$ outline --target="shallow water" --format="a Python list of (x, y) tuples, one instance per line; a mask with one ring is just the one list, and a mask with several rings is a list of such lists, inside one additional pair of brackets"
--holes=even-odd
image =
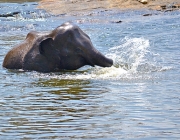
[[(75, 71), (68, 71), (47, 74), (34, 72), (12, 71), (0, 67), (0, 77), (1, 81), (0, 86), (1, 93), (0, 104), (0, 139), (180, 139), (180, 75), (180, 50), (179, 46), (180, 34), (180, 11), (176, 11), (168, 13), (148, 11), (118, 11), (114, 10), (110, 11), (101, 10), (90, 13), (71, 16), (67, 14), (56, 16), (51, 15), (42, 10), (36, 9), (37, 4), (33, 2), (19, 4), (11, 3), (0, 3), (0, 10), (1, 14), (5, 14), (11, 10), (10, 12), (18, 12), (20, 13), (12, 17), (0, 17), (0, 39), (1, 53), (0, 58), (1, 66), (5, 55), (14, 45), (19, 43), (25, 39), (27, 33), (32, 30), (46, 31), (51, 30), (67, 21), (71, 21), (78, 25), (90, 36), (95, 47), (107, 56), (113, 58), (115, 64), (110, 68), (104, 68), (87, 66)], [(151, 13), (154, 15), (147, 17), (141, 16), (147, 13)], [(120, 20), (124, 21), (121, 23), (115, 23)]]
[(7, 3), (7, 5), (10, 3), (18, 3), (31, 2), (36, 2), (40, 0), (1, 0), (0, 3)]

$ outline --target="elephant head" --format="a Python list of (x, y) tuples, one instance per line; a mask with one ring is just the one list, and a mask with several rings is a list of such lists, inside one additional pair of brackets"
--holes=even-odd
[[(22, 63), (20, 64), (12, 64), (20, 67), (17, 67), (26, 70), (32, 70), (44, 72), (50, 72), (64, 70), (74, 70), (79, 68), (85, 65), (89, 65), (93, 66), (97, 65), (103, 67), (108, 67), (112, 66), (113, 62), (111, 59), (107, 58), (96, 49), (94, 48), (90, 39), (88, 35), (86, 34), (77, 26), (68, 22), (61, 25), (51, 32), (49, 33), (44, 33), (32, 32), (27, 35), (25, 42), (10, 51), (5, 57), (3, 65), (4, 67), (13, 69), (10, 62), (17, 63)], [(21, 49), (25, 47), (27, 49)], [(18, 58), (16, 62), (16, 57)], [(14, 59), (12, 62), (12, 57)]]

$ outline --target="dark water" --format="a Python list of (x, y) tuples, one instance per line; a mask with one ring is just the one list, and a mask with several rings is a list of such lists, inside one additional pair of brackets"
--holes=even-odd
[[(109, 11), (101, 10), (93, 12), (89, 14), (71, 16), (67, 14), (57, 16), (53, 16), (42, 10), (36, 9), (37, 4), (33, 2), (16, 4), (14, 3), (0, 3), (0, 13), (5, 15), (9, 12), (20, 12), (10, 17), (0, 17), (0, 43), (1, 53), (0, 58), (1, 66), (5, 55), (14, 45), (19, 43), (24, 40), (27, 33), (32, 30), (45, 31), (51, 30), (63, 23), (67, 21), (71, 21), (80, 26), (91, 38), (94, 46), (104, 54), (112, 58), (115, 63), (111, 68), (90, 67), (86, 66), (76, 71), (44, 74), (43, 73), (31, 72), (11, 71), (0, 67), (0, 91), (1, 95), (0, 102), (0, 139), (110, 139), (149, 139), (180, 139), (180, 47), (180, 11), (169, 12), (141, 11)], [(141, 16), (148, 13), (152, 13), (152, 16), (147, 17)], [(122, 20), (122, 23), (115, 23)]]

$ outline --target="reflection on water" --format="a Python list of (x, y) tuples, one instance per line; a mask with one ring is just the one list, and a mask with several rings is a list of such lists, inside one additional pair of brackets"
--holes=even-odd
[[(0, 66), (0, 89), (1, 93), (0, 104), (0, 139), (180, 139), (180, 112), (180, 99), (179, 95), (180, 91), (179, 87), (180, 79), (179, 75), (180, 71), (179, 60), (180, 21), (180, 15), (179, 11), (163, 13), (157, 12), (149, 18), (141, 16), (148, 11), (129, 11), (121, 12), (113, 10), (111, 11), (96, 11), (90, 16), (72, 16), (70, 17), (66, 15), (52, 16), (43, 11), (35, 9), (34, 3), (18, 4), (10, 3), (9, 8), (3, 3), (0, 7), (0, 12), (4, 14), (8, 11), (13, 12), (19, 9), (20, 13), (18, 17), (0, 17), (0, 42), (1, 50), (0, 61), (2, 65), (5, 54), (16, 44), (22, 41), (30, 30), (47, 31), (54, 29), (62, 23), (66, 21), (72, 21), (77, 24), (90, 36), (95, 47), (101, 52), (114, 60), (114, 64), (111, 68), (87, 67), (74, 71), (65, 71), (57, 73), (46, 73), (28, 72), (13, 70), (6, 70)], [(110, 22), (119, 20), (124, 21), (119, 24)]]
[[(29, 138), (33, 139), (38, 137), (42, 139), (47, 138), (51, 139), (54, 138), (62, 138), (66, 137), (73, 138), (84, 137), (82, 132), (78, 135), (75, 133), (71, 133), (74, 131), (78, 131), (85, 130), (89, 131), (93, 124), (96, 125), (96, 118), (94, 121), (94, 118), (101, 109), (106, 109), (103, 107), (99, 108), (100, 98), (102, 94), (108, 92), (108, 88), (100, 88), (101, 83), (96, 82), (91, 83), (90, 81), (76, 80), (47, 79), (40, 79), (36, 82), (33, 82), (33, 90), (26, 91), (26, 87), (24, 90), (24, 94), (17, 95), (13, 94), (9, 96), (4, 97), (4, 100), (0, 100), (1, 108), (1, 112), (0, 117), (2, 117), (3, 121), (1, 124), (1, 135), (3, 132), (4, 138), (12, 138), (15, 134), (17, 138), (21, 138), (25, 139)], [(99, 113), (100, 116), (104, 114)], [(98, 100), (95, 102), (92, 100)]]
[(63, 96), (59, 98), (64, 99), (69, 99), (67, 100), (72, 99), (81, 99), (81, 95), (88, 94), (89, 90), (88, 89), (92, 87), (89, 87), (90, 81), (84, 80), (69, 80), (71, 79), (67, 80), (53, 79), (48, 80), (40, 79), (37, 83), (33, 83), (37, 86), (44, 87), (50, 87), (53, 89), (47, 92), (50, 92), (48, 93), (56, 94), (61, 96)]

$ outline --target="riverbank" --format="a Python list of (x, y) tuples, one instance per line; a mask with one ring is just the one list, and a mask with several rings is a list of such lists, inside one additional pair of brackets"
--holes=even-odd
[(125, 10), (130, 9), (134, 10), (141, 9), (163, 10), (176, 10), (180, 8), (180, 1), (178, 0), (135, 0), (68, 0), (70, 1), (62, 0), (41, 0), (39, 3), (39, 4), (38, 8), (43, 9), (44, 9), (49, 12), (56, 15), (57, 14), (67, 14), (65, 13), (71, 14), (75, 13), (88, 12), (97, 9), (116, 9)]

